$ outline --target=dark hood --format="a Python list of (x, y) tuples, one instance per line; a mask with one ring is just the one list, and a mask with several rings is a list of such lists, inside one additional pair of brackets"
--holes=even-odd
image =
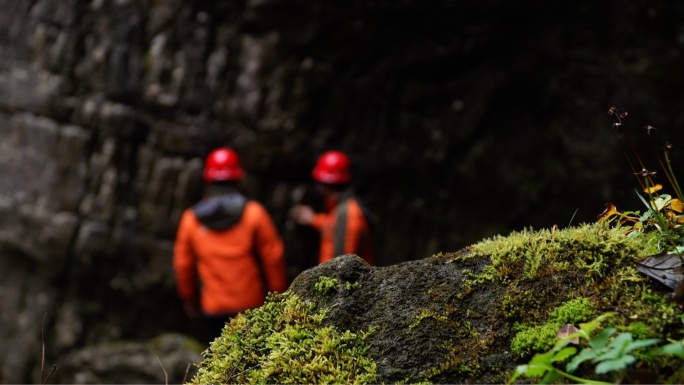
[(196, 217), (203, 225), (212, 230), (225, 230), (237, 224), (242, 216), (247, 200), (247, 198), (238, 192), (233, 192), (228, 194), (215, 196), (206, 199), (195, 205), (192, 209)]

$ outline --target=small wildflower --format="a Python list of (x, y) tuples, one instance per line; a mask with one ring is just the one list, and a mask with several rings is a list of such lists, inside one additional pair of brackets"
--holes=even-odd
[(613, 215), (619, 214), (614, 204), (609, 202), (605, 204), (606, 209), (598, 216), (598, 220), (599, 220), (611, 217)]
[(658, 173), (654, 171), (650, 171), (645, 168), (644, 168), (639, 172), (633, 173), (637, 176), (644, 177), (644, 178), (652, 176), (654, 176)]

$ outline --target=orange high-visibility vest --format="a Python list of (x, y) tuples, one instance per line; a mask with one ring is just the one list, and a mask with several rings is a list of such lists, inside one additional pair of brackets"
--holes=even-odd
[(239, 221), (231, 227), (221, 230), (210, 230), (199, 221), (192, 209), (187, 209), (182, 215), (175, 243), (173, 264), (175, 269), (178, 294), (183, 301), (193, 301), (197, 296), (197, 288), (200, 287), (199, 297), (201, 308), (205, 314), (233, 314), (262, 305), (265, 297), (265, 290), (281, 292), (286, 289), (287, 284), (282, 242), (266, 210), (256, 201), (247, 201)]
[(321, 241), (319, 259), (319, 263), (323, 263), (337, 256), (345, 254), (356, 254), (372, 265), (375, 264), (369, 223), (358, 201), (350, 196), (342, 198), (338, 204), (329, 205), (329, 212), (316, 214), (311, 225), (321, 232)]

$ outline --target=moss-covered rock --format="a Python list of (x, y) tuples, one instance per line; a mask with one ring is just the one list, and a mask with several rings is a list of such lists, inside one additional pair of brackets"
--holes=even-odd
[(201, 384), (228, 383), (375, 383), (375, 363), (364, 355), (368, 349), (367, 339), (368, 333), (354, 333), (347, 330), (341, 332), (337, 327), (323, 325), (325, 310), (316, 310), (293, 293), (289, 292), (282, 295), (270, 295), (262, 307), (237, 316), (223, 331), (221, 338), (217, 338), (204, 353), (204, 360), (192, 382)]
[[(195, 382), (375, 382), (502, 383), (508, 379), (517, 365), (527, 362), (534, 352), (544, 351), (554, 344), (558, 328), (566, 323), (577, 324), (607, 312), (615, 312), (611, 322), (622, 330), (638, 332), (640, 337), (682, 338), (680, 310), (667, 299), (667, 288), (635, 271), (634, 262), (656, 251), (647, 235), (626, 238), (624, 229), (610, 227), (603, 222), (561, 230), (523, 231), (486, 240), (456, 252), (382, 268), (372, 268), (357, 256), (345, 255), (304, 272), (293, 283), (288, 293), (271, 297), (263, 307), (240, 316), (230, 323), (206, 353)], [(337, 347), (324, 350), (330, 343)]]

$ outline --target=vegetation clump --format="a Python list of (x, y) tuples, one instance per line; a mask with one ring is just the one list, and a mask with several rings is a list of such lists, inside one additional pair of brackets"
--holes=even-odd
[[(538, 373), (591, 380), (606, 374), (593, 371), (588, 365), (605, 363), (614, 371), (627, 367), (632, 358), (642, 364), (672, 369), (677, 363), (671, 355), (645, 362), (642, 340), (679, 341), (684, 334), (678, 309), (650, 279), (635, 269), (635, 262), (655, 252), (658, 247), (647, 232), (628, 237), (625, 227), (613, 226), (608, 220), (566, 229), (528, 230), (484, 240), (459, 252), (437, 256), (429, 261), (376, 270), (364, 270), (363, 284), (368, 290), (359, 291), (358, 268), (350, 260), (311, 271), (299, 280), (287, 294), (269, 296), (264, 306), (244, 313), (230, 322), (206, 352), (193, 383), (369, 383), (406, 381), (463, 382), (504, 382), (515, 374), (534, 378)], [(584, 332), (580, 344), (593, 343), (595, 355), (583, 362), (582, 348), (571, 345), (557, 346), (559, 329), (577, 330)], [(614, 314), (610, 319), (610, 334), (604, 344), (597, 344), (586, 325), (594, 316), (610, 312)], [(611, 349), (623, 341), (628, 347), (618, 362), (611, 359)], [(397, 294), (396, 285), (386, 282), (400, 282), (403, 292), (421, 300), (406, 305), (406, 298)], [(558, 364), (576, 355), (577, 368), (565, 369)], [(515, 373), (515, 366), (532, 358), (534, 362)], [(392, 348), (402, 346), (402, 355), (392, 357)], [(409, 272), (413, 275), (407, 280), (396, 280)], [(397, 331), (410, 345), (397, 340)], [(388, 313), (392, 319), (377, 320)], [(386, 303), (394, 304), (388, 311)], [(670, 376), (680, 375), (670, 370)]]
[(340, 279), (324, 276), (320, 276), (314, 286), (315, 290), (320, 294), (324, 296), (329, 296), (336, 292), (341, 288), (349, 292), (353, 291), (361, 286), (359, 282), (343, 281), (345, 285), (341, 285)]
[(473, 276), (475, 283), (490, 281), (530, 281), (542, 276), (551, 276), (557, 273), (575, 271), (584, 279), (592, 280), (631, 266), (630, 263), (658, 251), (645, 237), (625, 237), (625, 229), (620, 227), (611, 227), (608, 223), (601, 221), (596, 223), (587, 224), (562, 230), (550, 229), (535, 231), (526, 229), (520, 232), (514, 232), (507, 236), (496, 236), (471, 246), (472, 252), (467, 258), (489, 257), (491, 261), (480, 274)]
[[(559, 339), (551, 349), (545, 352), (535, 354), (528, 364), (518, 366), (515, 372), (508, 382), (510, 384), (522, 375), (533, 378), (541, 378), (540, 383), (544, 384), (558, 382), (562, 377), (579, 383), (598, 385), (609, 385), (615, 383), (681, 383), (684, 367), (680, 364), (684, 356), (684, 346), (681, 341), (673, 341), (661, 346), (655, 346), (662, 341), (656, 338), (642, 339), (634, 336), (629, 332), (618, 332), (618, 328), (612, 327), (599, 328), (604, 321), (612, 320), (614, 313), (606, 313), (589, 322), (580, 324), (580, 328), (569, 328), (567, 333), (559, 335)], [(630, 377), (629, 368), (633, 368), (639, 361), (639, 370), (631, 373), (638, 373), (638, 378)], [(584, 368), (583, 372), (592, 378), (581, 377), (582, 367)]]
[(226, 383), (376, 383), (375, 362), (365, 357), (368, 349), (367, 339), (370, 332), (362, 333), (342, 332), (334, 327), (322, 325), (326, 315), (324, 311), (316, 312), (311, 304), (307, 304), (294, 294), (289, 292), (282, 294), (270, 294), (262, 307), (240, 314), (225, 326), (221, 336), (212, 342), (210, 346), (203, 354), (204, 359), (199, 365), (199, 371), (190, 383), (197, 384)]
[(548, 318), (544, 323), (528, 325), (519, 325), (514, 329), (521, 329), (513, 338), (511, 344), (511, 350), (514, 354), (525, 356), (535, 352), (543, 351), (549, 349), (555, 345), (557, 341), (557, 332), (564, 324), (575, 324), (579, 322), (587, 321), (594, 317), (595, 313), (593, 304), (587, 298), (576, 298), (570, 300), (553, 310)]
[[(570, 349), (564, 350), (566, 346), (558, 347), (559, 335), (562, 328), (572, 329), (600, 314), (611, 313), (609, 331), (616, 331), (606, 342), (605, 349), (613, 349), (612, 339), (618, 339), (617, 343), (634, 341), (633, 348), (640, 347), (644, 340), (653, 345), (654, 337), (664, 341), (680, 341), (684, 335), (680, 319), (681, 312), (651, 278), (637, 271), (638, 261), (661, 251), (659, 241), (661, 233), (642, 231), (635, 235), (630, 227), (617, 225), (613, 221), (599, 220), (598, 222), (560, 230), (555, 228), (541, 231), (526, 230), (485, 240), (469, 247), (468, 252), (459, 254), (451, 262), (460, 264), (467, 279), (467, 293), (480, 291), (483, 285), (495, 285), (503, 288), (499, 307), (500, 315), (510, 327), (510, 350), (513, 355), (524, 360), (534, 356), (525, 373), (532, 378), (535, 373), (553, 373), (554, 378), (572, 373), (548, 369), (536, 371), (550, 360), (548, 365), (569, 356)], [(621, 356), (622, 362), (639, 359), (640, 365), (652, 367), (667, 372), (672, 357), (659, 356), (657, 360), (639, 351), (634, 354)], [(603, 363), (603, 353), (597, 353), (595, 360), (582, 365), (577, 371), (586, 375), (582, 380), (588, 380), (605, 375), (601, 370), (594, 373), (586, 365)], [(616, 365), (611, 370), (624, 370), (628, 365)], [(592, 336), (587, 334), (582, 341), (591, 341)], [(614, 361), (606, 360), (608, 367)]]
[(315, 285), (315, 289), (322, 295), (328, 295), (337, 290), (339, 283), (338, 279), (325, 276), (320, 276), (318, 280)]

